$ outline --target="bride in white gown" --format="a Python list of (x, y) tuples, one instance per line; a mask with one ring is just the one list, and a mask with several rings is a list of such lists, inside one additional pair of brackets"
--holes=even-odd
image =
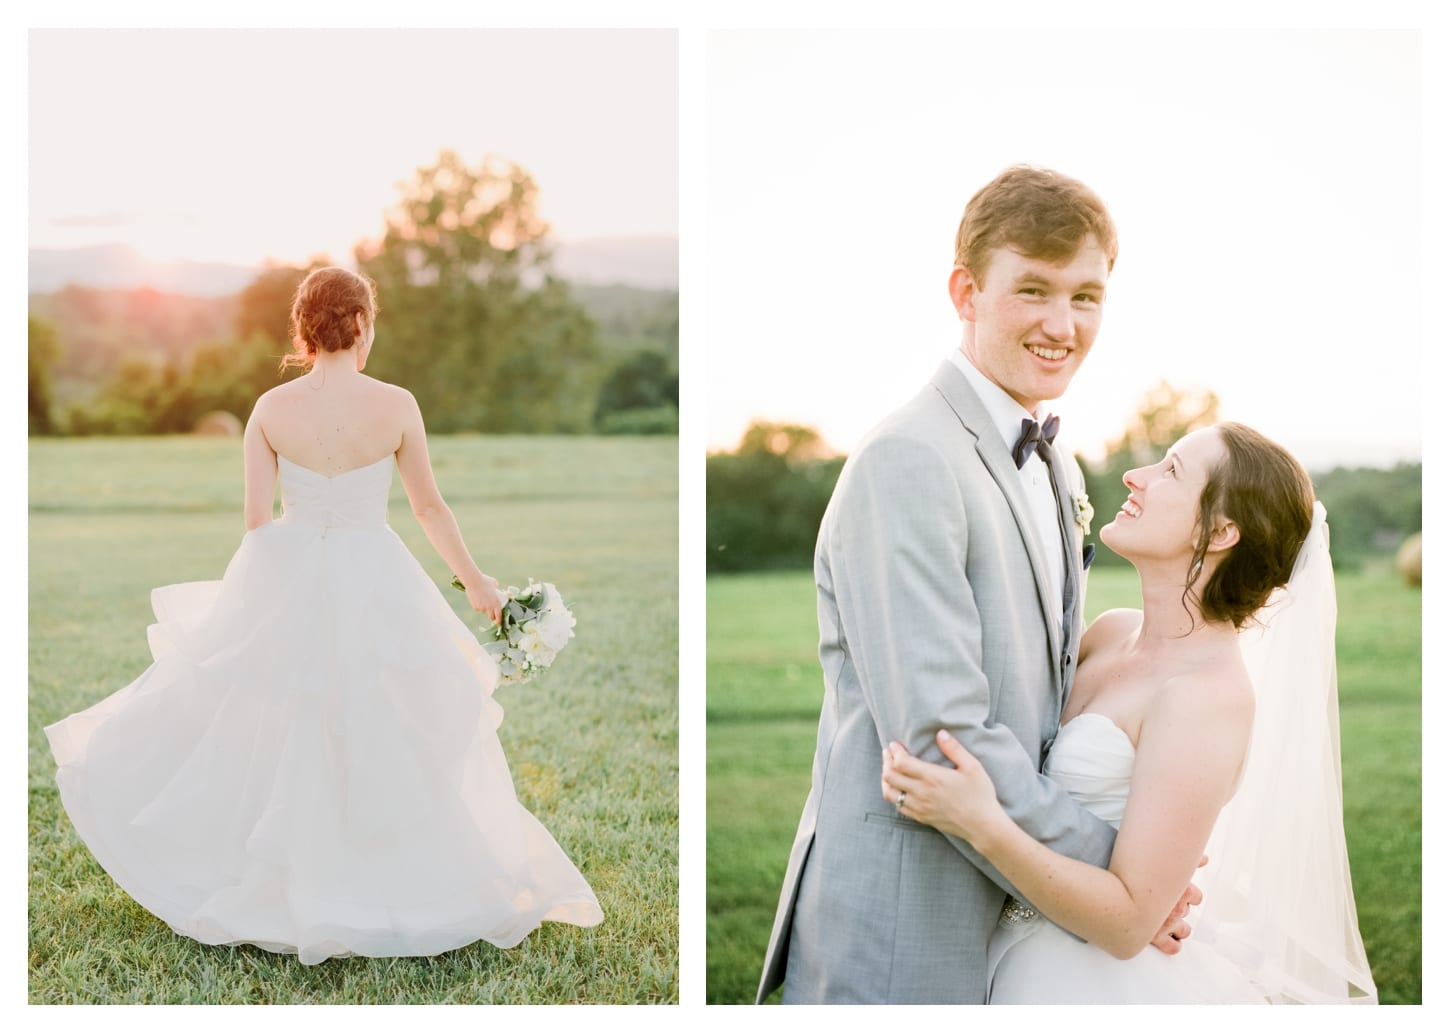
[[(385, 521), (394, 465), (428, 539), (463, 582), (473, 609), (498, 619), (498, 584), (475, 565), (433, 478), (421, 416), (410, 393), (362, 374), (373, 341), (375, 301), (371, 282), (343, 269), (314, 270), (299, 287), (292, 313), (299, 362), (311, 371), (263, 395), (254, 408), (244, 438), (246, 533), (222, 580), (169, 586), (153, 591), (152, 667), (118, 693), (47, 728), (64, 807), (85, 844), (118, 885), (177, 932), (207, 944), (252, 944), (314, 964), (331, 957), (433, 955), (480, 940), (511, 948), (546, 920), (591, 927), (603, 918), (596, 896), (547, 831), (517, 800), (498, 737), (497, 666)], [(280, 482), (284, 516), (273, 521), (273, 496)]]
[[(1015, 886), (1022, 901), (1010, 901), (989, 946), (989, 1003), (1375, 1003), (1374, 986), (1358, 930), (1343, 837), (1333, 647), (1334, 601), (1325, 516), (1300, 465), (1281, 448), (1241, 424), (1224, 424), (1188, 435), (1158, 465), (1128, 472), (1129, 499), (1099, 537), (1138, 568), (1144, 609), (1106, 612), (1085, 632), (1073, 690), (1043, 772), (1119, 831), (1109, 868), (1102, 869), (1056, 854), (1020, 830), (998, 805), (989, 775), (955, 739), (943, 732), (937, 740), (955, 769), (919, 761), (894, 742), (883, 757), (883, 794), (904, 815), (967, 839)], [(1174, 956), (1145, 949), (1193, 875), (1207, 846), (1209, 858), (1196, 934)]]

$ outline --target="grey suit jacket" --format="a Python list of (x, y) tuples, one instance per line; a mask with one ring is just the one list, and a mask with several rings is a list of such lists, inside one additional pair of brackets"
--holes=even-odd
[(880, 794), (881, 750), (896, 739), (914, 754), (945, 763), (932, 737), (946, 727), (986, 766), (1008, 813), (1034, 837), (1060, 852), (1102, 866), (1109, 860), (1115, 831), (1082, 809), (1038, 770), (1058, 727), (1081, 636), (1081, 549), (1072, 500), (1077, 465), (1059, 448), (1052, 466), (1069, 553), (1064, 598), (1049, 598), (1046, 563), (1015, 465), (983, 406), (961, 372), (945, 362), (921, 394), (874, 429), (846, 462), (822, 523), (814, 558), (825, 691), (810, 790), (792, 849), (757, 1000), (785, 981), (785, 1003), (983, 1003), (986, 992), (986, 945), (1011, 886), (967, 843), (899, 816)]

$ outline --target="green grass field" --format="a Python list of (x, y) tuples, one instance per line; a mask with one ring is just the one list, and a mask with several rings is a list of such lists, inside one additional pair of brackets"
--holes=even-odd
[[(587, 877), (606, 916), (593, 930), (548, 924), (508, 952), (480, 943), (433, 958), (335, 959), (314, 967), (254, 948), (207, 947), (176, 935), (117, 888), (79, 842), (59, 802), (43, 726), (97, 701), (131, 681), (148, 666), (149, 591), (156, 585), (220, 577), (243, 532), (240, 445), (236, 440), (186, 439), (32, 441), (30, 445), (29, 994), (30, 1003), (672, 1003), (678, 1001), (678, 853), (677, 448), (675, 439), (458, 437), (430, 441), (438, 481), (480, 566), (507, 586), (535, 577), (557, 583), (577, 617), (576, 638), (551, 672), (526, 686), (498, 690), (506, 715), (500, 734), (522, 803), (541, 820)], [(479, 623), (418, 527), (395, 478), (389, 520), (470, 627)]]
[[(707, 1002), (734, 1003), (753, 1000), (790, 847), (807, 792), (822, 694), (813, 585), (810, 573), (710, 577), (707, 583)], [(1362, 934), (1383, 1004), (1421, 1002), (1421, 598), (1381, 564), (1338, 577), (1338, 656), (1346, 830)], [(1089, 585), (1089, 616), (1111, 607), (1137, 605), (1137, 580), (1131, 569), (1094, 569)]]

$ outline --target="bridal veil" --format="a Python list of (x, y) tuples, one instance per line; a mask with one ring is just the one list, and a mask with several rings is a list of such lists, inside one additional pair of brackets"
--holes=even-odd
[(1194, 932), (1239, 965), (1273, 1003), (1376, 1003), (1376, 992), (1359, 931), (1344, 834), (1335, 638), (1337, 608), (1325, 508), (1316, 500), (1312, 525), (1287, 585), (1276, 592), (1239, 639), (1255, 689), (1256, 710), (1251, 743), (1238, 791), (1221, 813), (1206, 850), (1210, 861), (1197, 880), (1205, 896)]

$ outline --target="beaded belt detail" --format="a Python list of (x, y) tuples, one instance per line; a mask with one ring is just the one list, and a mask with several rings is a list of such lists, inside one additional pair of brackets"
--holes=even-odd
[(1039, 917), (1039, 913), (1028, 905), (1014, 898), (1009, 898), (1003, 908), (1001, 915), (1001, 920), (1013, 924), (1031, 921)]

